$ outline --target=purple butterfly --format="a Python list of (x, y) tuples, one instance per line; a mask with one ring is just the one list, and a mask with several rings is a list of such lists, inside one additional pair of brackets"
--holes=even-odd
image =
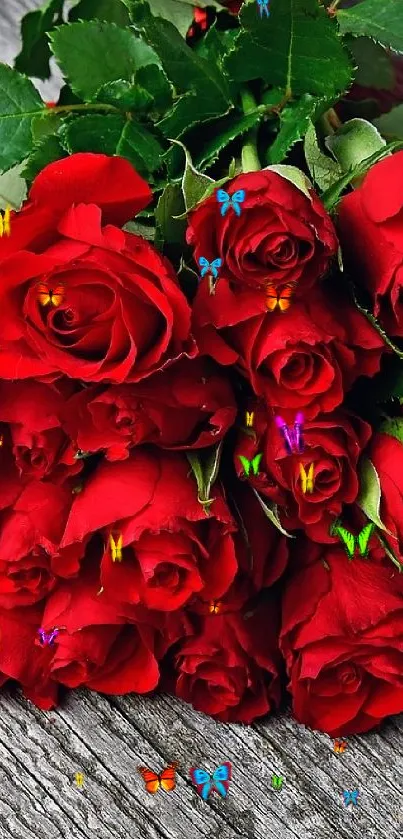
[(302, 453), (304, 449), (303, 430), (303, 424), (304, 420), (302, 412), (298, 412), (296, 415), (293, 429), (290, 428), (280, 415), (275, 418), (276, 424), (283, 438), (285, 445), (288, 454), (298, 454)]
[(59, 629), (55, 628), (49, 632), (47, 632), (43, 628), (39, 628), (38, 633), (40, 640), (41, 646), (48, 646), (52, 645), (55, 639), (59, 633)]

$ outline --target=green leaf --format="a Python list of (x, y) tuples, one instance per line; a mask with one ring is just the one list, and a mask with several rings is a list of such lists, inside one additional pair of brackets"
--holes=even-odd
[(143, 111), (149, 109), (153, 101), (152, 95), (146, 90), (139, 85), (133, 84), (126, 80), (117, 80), (103, 85), (97, 93), (95, 97), (95, 101), (112, 105), (123, 111)]
[(19, 210), (27, 195), (27, 187), (25, 179), (21, 176), (24, 167), (24, 163), (22, 163), (0, 175), (0, 208), (4, 210), (7, 206), (15, 210)]
[(181, 147), (184, 151), (186, 160), (184, 172), (181, 183), (186, 213), (195, 206), (206, 196), (206, 191), (215, 189), (215, 183), (213, 179), (196, 170), (194, 166), (189, 152), (186, 148), (180, 141), (172, 140), (172, 142)]
[(179, 184), (168, 184), (159, 198), (155, 213), (156, 230), (155, 241), (155, 246), (161, 249), (165, 243), (174, 244), (183, 244), (185, 233), (187, 225), (186, 219), (179, 219), (174, 217), (183, 213), (184, 207), (184, 201), (182, 191)]
[(43, 104), (40, 96), (30, 80), (20, 74), (15, 70), (4, 64), (0, 64), (0, 171), (8, 170), (28, 156), (33, 144), (31, 129), (32, 119), (43, 111)]
[(51, 135), (44, 138), (36, 145), (26, 161), (22, 175), (30, 182), (41, 172), (44, 167), (50, 163), (68, 156), (60, 141), (55, 135)]
[(140, 68), (136, 74), (135, 81), (153, 97), (153, 110), (162, 114), (172, 106), (173, 90), (162, 68), (154, 64), (149, 64)]
[(154, 135), (142, 124), (131, 119), (127, 121), (116, 149), (116, 154), (126, 157), (135, 167), (142, 174), (146, 172), (150, 173), (160, 168), (163, 162), (164, 149)]
[(172, 23), (184, 38), (193, 21), (193, 7), (178, 0), (149, 0), (150, 9), (154, 16), (159, 16)]
[(307, 93), (332, 99), (349, 87), (352, 80), (352, 69), (349, 56), (340, 39), (335, 21), (330, 19), (324, 7), (318, 4), (318, 0), (270, 0), (270, 18), (263, 22), (257, 12), (255, 0), (250, 0), (244, 4), (240, 13), (241, 30), (230, 53), (224, 60), (224, 67), (232, 78), (240, 82), (247, 82), (254, 79), (262, 79), (274, 86), (279, 86), (289, 95), (302, 95)]
[(279, 131), (274, 141), (269, 150), (268, 157), (269, 162), (274, 163), (280, 163), (285, 157), (294, 144), (303, 138), (308, 128), (311, 121), (318, 110), (320, 101), (309, 94), (305, 94), (298, 101), (290, 103), (280, 112), (280, 126)]
[(294, 166), (281, 164), (275, 164), (265, 167), (265, 170), (269, 170), (274, 172), (289, 181), (301, 191), (310, 199), (312, 198), (310, 190), (312, 190), (312, 185), (304, 172)]
[[(246, 115), (241, 115), (233, 113), (214, 122), (211, 127), (214, 131), (213, 135), (205, 142), (200, 141), (201, 150), (195, 162), (196, 166), (201, 169), (211, 165), (217, 160), (221, 151), (231, 142), (259, 124), (263, 117), (262, 113), (256, 111)], [(210, 128), (210, 126), (206, 126), (206, 130)]]
[(379, 118), (374, 119), (374, 123), (382, 135), (390, 139), (394, 138), (403, 139), (403, 104), (399, 104), (389, 112), (380, 116)]
[(389, 532), (383, 523), (380, 518), (381, 488), (379, 477), (376, 469), (369, 457), (363, 456), (360, 461), (359, 466), (359, 475), (360, 491), (356, 502), (363, 511), (369, 520), (382, 530)]
[(132, 233), (150, 241), (153, 242), (155, 237), (155, 228), (148, 225), (142, 224), (136, 220), (134, 221), (129, 221), (123, 226), (123, 230)]
[(41, 8), (29, 12), (22, 18), (21, 27), (22, 48), (15, 60), (15, 68), (20, 72), (42, 79), (47, 79), (50, 75), (50, 69), (49, 62), (51, 54), (46, 34), (53, 29), (55, 25), (63, 22), (62, 15), (64, 0), (48, 0)]
[(217, 446), (210, 450), (207, 450), (202, 453), (198, 453), (191, 451), (186, 452), (187, 458), (191, 466), (193, 474), (196, 480), (198, 489), (198, 501), (202, 506), (206, 515), (210, 515), (210, 508), (215, 499), (210, 497), (210, 493), (217, 478), (220, 464), (222, 445), (222, 440)]
[(363, 119), (355, 118), (343, 124), (334, 134), (327, 137), (325, 142), (327, 147), (332, 153), (336, 160), (339, 164), (343, 172), (346, 172), (364, 161), (384, 148), (387, 144), (373, 124)]
[(122, 0), (82, 0), (69, 12), (69, 21), (72, 22), (83, 20), (96, 19), (104, 21), (111, 22), (123, 27), (130, 25), (130, 15), (127, 7)]
[(132, 81), (137, 69), (151, 63), (160, 63), (154, 52), (128, 29), (122, 29), (112, 23), (94, 20), (83, 22), (71, 23), (57, 28), (50, 36), (51, 46), (58, 64), (67, 78), (74, 93), (86, 101), (91, 101), (101, 87), (107, 83), (121, 79)]
[(403, 17), (401, 0), (364, 0), (350, 9), (338, 9), (337, 14), (337, 19), (342, 33), (350, 33), (356, 36), (368, 36), (383, 45), (391, 48), (397, 52), (403, 52)]
[(124, 116), (119, 114), (107, 115), (91, 114), (68, 120), (60, 131), (62, 142), (70, 153), (90, 151), (112, 155), (120, 155), (128, 159), (141, 174), (152, 172), (160, 167), (163, 150), (157, 139), (141, 124), (131, 119), (127, 120)]
[(403, 141), (396, 141), (390, 143), (382, 148), (374, 154), (364, 160), (356, 166), (352, 168), (345, 174), (321, 196), (323, 202), (327, 210), (334, 209), (339, 200), (344, 189), (355, 179), (362, 176), (377, 162), (394, 151), (403, 148)]
[(403, 418), (390, 418), (382, 423), (378, 429), (380, 433), (388, 434), (388, 435), (393, 437), (403, 444)]
[(190, 49), (175, 27), (168, 21), (161, 18), (154, 18), (150, 12), (148, 4), (141, 2), (132, 2), (131, 9), (137, 28), (141, 29), (148, 44), (156, 50), (167, 76), (179, 94), (184, 93), (177, 100), (171, 110), (158, 125), (165, 137), (178, 137), (195, 124), (227, 113), (231, 106), (231, 101), (228, 81), (220, 70), (215, 64), (200, 57)]
[(354, 79), (355, 84), (373, 89), (392, 90), (395, 84), (395, 77), (392, 64), (390, 57), (380, 45), (374, 42), (371, 38), (361, 37), (350, 37), (346, 36), (345, 41), (349, 50), (352, 54), (357, 68)]
[(322, 152), (319, 146), (315, 129), (314, 124), (310, 122), (305, 136), (304, 145), (304, 151), (307, 164), (310, 174), (313, 180), (322, 191), (328, 189), (339, 180), (343, 173), (341, 168), (337, 162)]
[(273, 504), (272, 503), (270, 507), (268, 502), (263, 500), (259, 494), (254, 487), (251, 487), (259, 502), (264, 512), (267, 517), (281, 533), (289, 538), (297, 538), (286, 531), (283, 527), (278, 516), (278, 510), (277, 505)]

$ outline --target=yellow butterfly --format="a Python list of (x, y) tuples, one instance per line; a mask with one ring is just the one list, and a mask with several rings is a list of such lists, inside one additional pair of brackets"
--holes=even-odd
[(300, 462), (299, 468), (302, 490), (304, 494), (308, 493), (312, 493), (314, 488), (314, 465), (315, 464), (311, 463), (307, 472), (302, 464)]
[(10, 236), (11, 231), (10, 220), (10, 214), (11, 212), (10, 207), (7, 207), (2, 214), (0, 212), (0, 238), (4, 235)]
[(247, 427), (251, 427), (253, 426), (254, 418), (254, 413), (253, 411), (251, 412), (246, 411), (246, 425)]
[(112, 559), (113, 562), (122, 562), (122, 535), (119, 536), (116, 543), (112, 535), (110, 535), (110, 543)]

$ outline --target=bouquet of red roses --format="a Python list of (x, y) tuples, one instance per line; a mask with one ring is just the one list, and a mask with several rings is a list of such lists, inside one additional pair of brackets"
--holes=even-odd
[[(311, 0), (249, 0), (240, 8), (206, 0), (201, 11), (181, 2), (160, 3), (122, 0), (101, 4), (78, 0), (65, 18), (63, 0), (50, 0), (23, 20), (23, 46), (13, 68), (0, 64), (0, 274), (0, 685), (16, 679), (30, 699), (45, 710), (56, 705), (60, 687), (85, 687), (108, 694), (171, 692), (220, 720), (249, 723), (277, 708), (288, 689), (297, 720), (335, 736), (365, 731), (403, 707), (403, 149), (396, 52), (403, 51), (403, 23), (394, 0), (363, 0), (357, 5)], [(45, 104), (28, 76), (47, 78), (51, 53), (65, 77), (58, 101)]]

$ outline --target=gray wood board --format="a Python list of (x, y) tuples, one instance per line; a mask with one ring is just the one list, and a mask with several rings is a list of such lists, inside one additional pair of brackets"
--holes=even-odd
[[(301, 727), (286, 713), (250, 727), (219, 724), (170, 697), (140, 697), (108, 698), (85, 691), (71, 693), (58, 710), (44, 714), (21, 697), (6, 690), (0, 694), (0, 839), (195, 839), (335, 839), (400, 839), (403, 835), (403, 716), (392, 719), (378, 731), (349, 739), (345, 754), (335, 755), (330, 737)], [(223, 760), (230, 760), (234, 771), (227, 801), (214, 797), (205, 804), (197, 795), (189, 777), (189, 768), (197, 764), (211, 771)], [(11, 63), (19, 48), (19, 22), (23, 13), (40, 5), (30, 0), (3, 0), (0, 16), (0, 60)], [(169, 760), (179, 760), (178, 786), (171, 794), (148, 795), (136, 767), (143, 764), (160, 771)], [(45, 97), (54, 98), (60, 83), (57, 78), (38, 86)], [(342, 795), (343, 790), (359, 789), (358, 806), (344, 806)], [(271, 789), (271, 775), (278, 774), (285, 778), (281, 792)], [(75, 772), (84, 773), (84, 786), (76, 787)]]

